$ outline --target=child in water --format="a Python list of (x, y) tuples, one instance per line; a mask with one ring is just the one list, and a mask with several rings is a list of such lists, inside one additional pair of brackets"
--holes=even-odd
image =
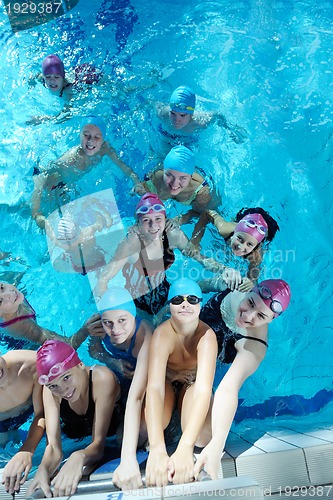
[[(247, 276), (237, 288), (241, 292), (247, 292), (251, 290), (259, 278), (260, 270), (260, 265), (263, 259), (263, 248), (271, 242), (279, 228), (278, 224), (272, 216), (265, 210), (259, 207), (240, 210), (236, 216), (236, 222), (228, 222), (214, 210), (208, 210), (205, 216), (214, 224), (220, 234), (230, 246), (233, 255), (237, 257), (241, 257), (249, 261), (249, 266)], [(200, 283), (204, 292), (224, 290), (225, 286), (221, 279), (219, 277)]]
[(20, 486), (25, 482), (32, 465), (32, 457), (38, 444), (43, 436), (45, 429), (44, 413), (42, 399), (42, 389), (37, 380), (36, 371), (36, 352), (28, 350), (12, 350), (0, 357), (0, 440), (3, 432), (7, 437), (9, 432), (18, 429), (33, 415), (27, 436), (19, 450), (4, 468), (2, 475), (2, 482), (7, 492), (12, 495), (20, 490)]
[[(44, 455), (36, 473), (27, 491), (28, 496), (41, 487), (46, 497), (68, 496), (75, 493), (78, 483), (82, 476), (84, 466), (96, 464), (103, 456), (106, 437), (115, 434), (119, 421), (114, 410), (116, 402), (120, 395), (120, 386), (115, 375), (105, 366), (95, 365), (91, 367), (84, 365), (73, 348), (67, 344), (56, 340), (44, 342), (37, 352), (37, 359), (36, 364), (39, 383), (44, 386), (43, 391), (43, 397), (47, 435), (47, 444)], [(61, 463), (62, 455), (61, 430), (71, 439), (78, 439), (88, 436), (92, 436), (91, 443), (83, 449), (72, 453), (55, 477), (51, 479)], [(53, 495), (50, 489), (53, 485)]]
[(58, 334), (39, 325), (36, 319), (36, 312), (21, 292), (13, 285), (4, 282), (0, 282), (0, 333), (17, 340), (20, 339), (26, 340), (34, 344), (41, 344), (48, 339), (58, 339), (69, 343), (77, 349), (91, 332), (99, 328), (96, 315), (94, 315), (86, 321), (84, 325), (74, 334), (70, 337), (66, 337)]
[(80, 90), (85, 86), (98, 83), (102, 75), (101, 71), (97, 70), (94, 66), (86, 63), (80, 65), (75, 68), (75, 79), (73, 83), (69, 82), (66, 77), (63, 61), (56, 55), (50, 54), (42, 61), (42, 72), (29, 79), (30, 85), (35, 85), (36, 81), (41, 83), (49, 90), (51, 94), (63, 99), (65, 104), (64, 108), (57, 116), (36, 116), (27, 122), (27, 124), (37, 124), (51, 120), (56, 119), (58, 123), (62, 122), (70, 117), (70, 102), (73, 97), (73, 90)]
[(103, 250), (96, 244), (96, 233), (112, 226), (112, 217), (105, 211), (104, 215), (99, 213), (96, 217), (96, 221), (89, 226), (80, 228), (77, 222), (69, 217), (64, 217), (59, 220), (57, 229), (57, 233), (55, 233), (50, 223), (46, 218), (45, 223), (46, 233), (54, 244), (64, 250), (61, 255), (54, 260), (52, 266), (59, 271), (68, 271), (68, 267), (63, 265), (69, 263), (73, 270), (85, 276), (89, 272), (95, 271), (97, 277), (101, 269), (106, 263)]
[(80, 144), (71, 148), (57, 160), (51, 164), (49, 168), (45, 171), (35, 170), (34, 181), (34, 189), (31, 200), (32, 210), (32, 215), (39, 227), (45, 228), (45, 208), (41, 209), (42, 199), (46, 198), (45, 203), (49, 207), (52, 201), (54, 205), (53, 209), (62, 207), (68, 200), (68, 190), (75, 190), (76, 185), (79, 180), (102, 160), (103, 156), (108, 156), (116, 166), (120, 168), (124, 174), (135, 182), (139, 182), (138, 176), (120, 159), (115, 150), (105, 139), (106, 133), (106, 126), (104, 122), (100, 117), (91, 115), (82, 120), (80, 135)]
[(136, 489), (142, 487), (142, 479), (136, 456), (139, 435), (143, 441), (147, 438), (143, 409), (148, 373), (148, 354), (152, 331), (151, 324), (137, 316), (136, 308), (131, 295), (126, 289), (118, 287), (111, 287), (103, 295), (98, 304), (104, 330), (104, 338), (90, 337), (89, 352), (91, 356), (106, 364), (115, 374), (120, 382), (121, 390), (121, 399), (126, 405), (120, 463), (113, 475), (112, 479), (114, 484), (124, 490)]
[(224, 115), (218, 112), (199, 112), (195, 110), (196, 104), (196, 96), (192, 89), (187, 85), (183, 85), (176, 88), (173, 92), (170, 98), (169, 107), (162, 104), (157, 104), (157, 115), (159, 119), (159, 123), (157, 129), (162, 143), (166, 145), (166, 152), (173, 146), (181, 144), (193, 149), (198, 141), (198, 134), (210, 124), (216, 123), (220, 126), (226, 129), (233, 141), (237, 143), (242, 143), (247, 136), (246, 131), (242, 128), (232, 124), (227, 121)]
[[(200, 305), (202, 294), (200, 287), (191, 279), (181, 278), (171, 285), (168, 296), (170, 306), (171, 318), (160, 325), (153, 333), (149, 355), (149, 364), (146, 403), (146, 415), (150, 450), (146, 471), (146, 484), (152, 486), (166, 486), (169, 480), (175, 484), (190, 482), (194, 477), (194, 467), (193, 448), (203, 425), (210, 405), (217, 353), (217, 343), (215, 334), (211, 328), (199, 319)], [(176, 405), (181, 415), (182, 435), (175, 452), (169, 458), (163, 435), (163, 429), (167, 424)]]
[[(146, 174), (142, 183), (138, 184), (134, 187), (134, 191), (138, 194), (144, 194), (144, 192), (151, 192), (157, 194), (161, 200), (173, 199), (186, 206), (191, 207), (190, 211), (174, 220), (180, 225), (188, 223), (192, 217), (197, 216), (204, 212), (209, 208), (217, 207), (221, 203), (219, 195), (215, 190), (211, 190), (206, 179), (195, 170), (195, 155), (190, 149), (183, 145), (179, 145), (172, 148), (164, 159), (163, 166), (159, 165), (151, 172)], [(194, 226), (193, 235), (197, 235), (201, 228), (201, 221), (207, 222), (202, 216), (199, 222)]]
[(200, 316), (215, 331), (218, 343), (218, 362), (225, 364), (231, 364), (215, 391), (213, 403), (208, 415), (198, 446), (205, 446), (198, 457), (195, 466), (195, 477), (197, 478), (200, 471), (203, 467), (212, 479), (217, 479), (221, 458), (225, 445), (237, 408), (239, 397), (239, 392), (246, 379), (256, 372), (266, 355), (268, 344), (268, 333), (269, 324), (277, 318), (288, 308), (291, 297), (290, 287), (286, 282), (280, 279), (270, 279), (259, 282), (250, 292), (245, 294), (228, 289), (213, 296), (202, 309)]

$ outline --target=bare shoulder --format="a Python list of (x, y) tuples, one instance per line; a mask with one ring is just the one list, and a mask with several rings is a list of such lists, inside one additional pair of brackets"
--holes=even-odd
[(212, 341), (217, 342), (216, 335), (215, 333), (209, 325), (205, 323), (201, 320), (199, 320), (198, 331), (201, 337), (207, 339), (207, 341)]

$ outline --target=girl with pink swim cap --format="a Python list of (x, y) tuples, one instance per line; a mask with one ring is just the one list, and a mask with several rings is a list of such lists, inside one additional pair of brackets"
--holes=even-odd
[(203, 466), (212, 479), (217, 479), (221, 457), (225, 444), (238, 404), (238, 394), (243, 382), (256, 371), (265, 357), (268, 345), (268, 325), (288, 308), (291, 296), (290, 286), (282, 279), (268, 279), (257, 284), (251, 291), (246, 294), (228, 289), (213, 296), (202, 309), (200, 318), (215, 331), (218, 342), (218, 360), (222, 363), (231, 364), (216, 390), (211, 413), (206, 422), (206, 427), (196, 445), (204, 448), (198, 458), (195, 467), (196, 478)]
[[(110, 369), (104, 366), (98, 365), (90, 367), (84, 365), (73, 348), (67, 344), (56, 340), (52, 340), (44, 343), (37, 352), (36, 366), (39, 383), (44, 386), (43, 391), (43, 397), (47, 435), (47, 446), (43, 457), (35, 476), (28, 487), (27, 496), (31, 495), (36, 489), (41, 488), (47, 497), (69, 496), (75, 493), (78, 483), (82, 476), (84, 466), (96, 464), (103, 456), (106, 435), (115, 435), (118, 423), (117, 415), (114, 411), (116, 402), (120, 395), (120, 386), (118, 380)], [(92, 442), (84, 449), (73, 452), (52, 481), (50, 479), (59, 467), (62, 457), (61, 429), (68, 437), (76, 439), (92, 435)], [(53, 496), (51, 491), (53, 485)]]
[(94, 294), (100, 297), (107, 289), (108, 283), (121, 269), (126, 280), (126, 288), (131, 294), (137, 307), (150, 319), (152, 315), (156, 315), (166, 303), (168, 291), (170, 285), (166, 277), (166, 271), (173, 263), (175, 259), (174, 252), (176, 248), (181, 251), (183, 255), (192, 257), (206, 268), (215, 271), (223, 271), (224, 267), (213, 259), (207, 259), (198, 252), (194, 252), (186, 234), (178, 227), (167, 223), (166, 211), (163, 203), (155, 193), (147, 193), (141, 197), (136, 207), (136, 213), (137, 223), (130, 228), (127, 238), (119, 244), (115, 252), (114, 256), (106, 266), (98, 281)]
[[(263, 251), (273, 239), (279, 228), (278, 224), (268, 212), (259, 207), (243, 209), (237, 213), (235, 222), (228, 222), (219, 214), (213, 210), (208, 210), (205, 215), (209, 221), (213, 222), (219, 233), (230, 247), (233, 255), (237, 257), (242, 257), (250, 262), (246, 278), (240, 278), (235, 281), (231, 281), (228, 285), (232, 290), (237, 289), (242, 292), (246, 292), (251, 290), (258, 279), (260, 271), (259, 268), (263, 258)], [(219, 283), (212, 279), (205, 282), (201, 283), (204, 291), (216, 291), (220, 290)], [(221, 287), (225, 288), (223, 282)]]

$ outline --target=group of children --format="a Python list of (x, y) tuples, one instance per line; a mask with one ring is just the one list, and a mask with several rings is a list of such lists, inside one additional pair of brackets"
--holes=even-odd
[[(74, 494), (85, 466), (96, 464), (103, 458), (106, 437), (122, 432), (120, 464), (113, 474), (113, 484), (124, 490), (142, 487), (143, 483), (136, 455), (137, 446), (149, 442), (149, 454), (146, 467), (146, 486), (163, 486), (170, 482), (177, 484), (196, 480), (203, 467), (212, 478), (217, 478), (221, 456), (237, 407), (239, 390), (246, 379), (256, 371), (266, 354), (268, 343), (268, 325), (288, 307), (290, 300), (290, 286), (281, 279), (258, 280), (264, 250), (279, 228), (275, 220), (261, 207), (240, 210), (234, 221), (226, 221), (218, 212), (221, 201), (218, 191), (196, 167), (194, 149), (200, 131), (214, 121), (225, 128), (237, 144), (245, 139), (245, 131), (229, 123), (222, 114), (195, 113), (196, 96), (188, 86), (180, 86), (172, 93), (169, 105), (157, 107), (159, 123), (157, 132), (169, 152), (142, 180), (121, 158), (106, 140), (106, 125), (99, 116), (83, 117), (79, 143), (46, 168), (34, 171), (34, 189), (31, 201), (32, 215), (39, 227), (46, 230), (48, 237), (66, 253), (75, 271), (83, 275), (98, 270), (94, 295), (98, 311), (70, 338), (39, 326), (34, 310), (22, 293), (12, 284), (0, 283), (0, 328), (5, 335), (33, 343), (39, 350), (12, 350), (0, 357), (0, 432), (17, 428), (33, 413), (33, 418), (27, 437), (20, 450), (4, 468), (2, 480), (7, 491), (14, 493), (26, 479), (31, 468), (33, 454), (46, 429), (47, 445), (40, 465), (28, 489), (28, 494), (41, 487), (47, 497)], [(63, 207), (73, 196), (77, 182), (97, 165), (105, 155), (134, 183), (134, 190), (140, 197), (135, 209), (135, 221), (109, 261), (96, 250), (95, 232), (110, 231), (114, 216), (101, 208), (96, 210), (94, 223), (88, 228), (80, 227), (80, 221), (63, 215)], [(212, 223), (230, 248), (233, 256), (248, 263), (247, 273), (205, 255), (200, 245), (207, 223)], [(43, 62), (41, 79), (50, 92), (68, 100), (72, 85), (66, 80), (64, 66), (58, 56), (50, 55)], [(183, 277), (169, 281), (166, 271), (175, 263), (175, 248), (213, 273), (213, 278), (197, 282)], [(62, 458), (61, 432), (73, 439), (91, 435), (91, 443), (83, 449), (73, 452), (58, 471)], [(179, 414), (182, 432), (176, 448), (170, 456), (164, 433), (176, 408)], [(191, 209), (176, 219), (168, 219), (164, 200), (172, 199)], [(99, 361), (98, 365), (86, 366), (79, 357), (76, 349), (87, 340), (90, 356)], [(216, 362), (231, 365), (213, 394), (213, 386)], [(197, 219), (191, 239), (179, 227), (193, 220)], [(111, 281), (121, 270), (125, 283), (125, 287), (114, 287)], [(49, 215), (56, 209), (61, 216), (56, 228), (51, 225)], [(82, 265), (82, 250), (89, 247), (89, 265)], [(203, 305), (203, 292), (217, 292)], [(194, 446), (201, 448), (201, 453), (194, 459)]]

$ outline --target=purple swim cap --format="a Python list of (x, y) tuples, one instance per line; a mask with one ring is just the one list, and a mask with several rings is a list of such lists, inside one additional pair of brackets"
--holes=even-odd
[(171, 111), (183, 113), (188, 114), (193, 114), (195, 107), (196, 101), (196, 97), (193, 91), (190, 87), (186, 86), (178, 86), (173, 92), (170, 98), (170, 107)]
[(279, 316), (282, 312), (286, 310), (290, 302), (291, 296), (291, 291), (289, 286), (284, 280), (278, 279), (271, 279), (262, 281), (252, 289), (252, 292), (256, 293), (263, 301), (273, 312), (275, 317)]
[(267, 235), (268, 230), (268, 226), (265, 220), (261, 214), (255, 213), (251, 213), (242, 218), (235, 226), (234, 232), (241, 232), (249, 234), (253, 237), (260, 243)]
[(65, 78), (65, 74), (64, 65), (60, 58), (58, 56), (51, 54), (44, 59), (42, 63), (42, 71), (43, 75), (59, 75)]
[(68, 370), (78, 365), (81, 361), (79, 358), (77, 353), (73, 347), (64, 342), (56, 340), (48, 340), (39, 348), (37, 352), (36, 365), (38, 378), (38, 382), (42, 385), (47, 384), (64, 373)]

